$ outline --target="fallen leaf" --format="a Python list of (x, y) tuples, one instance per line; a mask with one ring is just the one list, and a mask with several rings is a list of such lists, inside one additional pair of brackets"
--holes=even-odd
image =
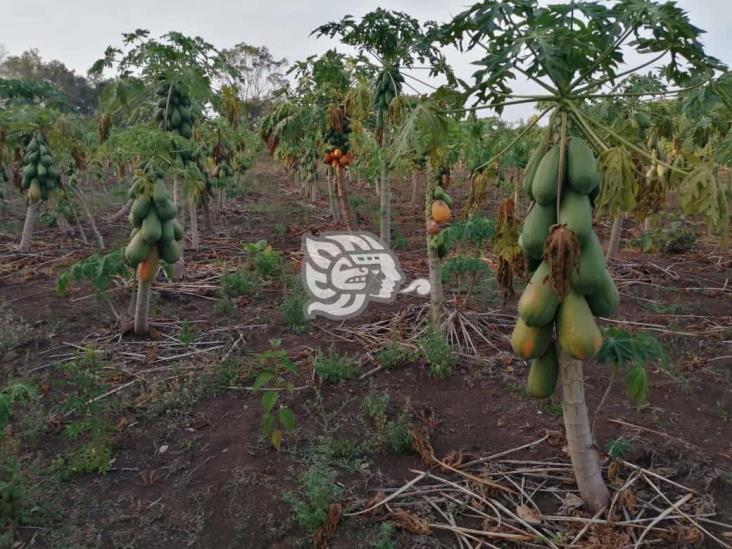
[(516, 507), (516, 513), (520, 518), (524, 520), (528, 523), (534, 525), (538, 525), (542, 523), (541, 517), (539, 513), (534, 509), (524, 504), (523, 504)]

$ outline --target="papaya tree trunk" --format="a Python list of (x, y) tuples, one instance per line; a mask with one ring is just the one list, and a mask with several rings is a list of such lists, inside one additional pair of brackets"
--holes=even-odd
[[(426, 233), (426, 239), (430, 289), (430, 318), (434, 329), (439, 330), (443, 315), (444, 309), (444, 299), (442, 286), (441, 267), (441, 261), (436, 250), (431, 244), (431, 236)], [(435, 186), (434, 179), (428, 175), (425, 193), (425, 228), (432, 218), (432, 196)]]
[(180, 190), (179, 186), (178, 177), (174, 175), (173, 182), (173, 203), (177, 206), (181, 205), (180, 204)]
[(592, 512), (597, 512), (608, 504), (610, 495), (601, 474), (599, 456), (596, 450), (590, 426), (585, 398), (582, 362), (571, 357), (559, 348), (560, 381), (562, 389), (562, 408), (568, 446), (577, 484), (582, 498)]
[(115, 223), (121, 220), (124, 216), (128, 214), (133, 202), (130, 198), (123, 206), (123, 207), (110, 217), (109, 220), (110, 222)]
[(346, 187), (345, 189), (344, 172), (344, 168), (340, 166), (336, 170), (336, 184), (341, 213), (341, 217), (348, 230), (351, 230), (351, 222)]
[(135, 310), (134, 325), (134, 334), (137, 336), (146, 336), (149, 332), (148, 318), (149, 312), (151, 281), (145, 282), (139, 279), (138, 280), (138, 287)]
[(417, 203), (417, 175), (416, 171), (411, 173), (411, 179), (412, 189), (410, 205), (414, 207)]
[(209, 196), (205, 191), (202, 197), (202, 208), (203, 212), (206, 231), (210, 233), (213, 232), (213, 225), (210, 208), (209, 201)]
[[(380, 193), (380, 238), (388, 248), (391, 244), (391, 184), (388, 167), (388, 161), (385, 156), (381, 170)], [(388, 151), (388, 136), (386, 124), (384, 128), (382, 147), (384, 151)]]
[(197, 211), (197, 207), (196, 202), (194, 197), (190, 197), (188, 202), (189, 202), (190, 217), (191, 239), (191, 245), (194, 250), (198, 250), (200, 243), (200, 239), (198, 227)]
[(33, 227), (40, 202), (29, 202), (27, 207), (26, 216), (20, 242), (19, 249), (21, 252), (25, 252), (29, 250), (31, 245)]
[(318, 189), (317, 180), (313, 179), (310, 184), (310, 198), (311, 202), (317, 202), (318, 200)]
[(623, 216), (619, 216), (614, 219), (608, 244), (607, 248), (606, 257), (608, 259), (615, 257), (619, 249), (624, 217)]
[(336, 205), (335, 197), (333, 189), (333, 182), (334, 178), (332, 169), (328, 171), (327, 177), (328, 193), (329, 201), (329, 205), (333, 219), (335, 223), (340, 223), (340, 213), (339, 209)]

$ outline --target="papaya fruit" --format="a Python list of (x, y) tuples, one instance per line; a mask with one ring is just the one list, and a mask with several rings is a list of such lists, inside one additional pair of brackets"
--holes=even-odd
[(174, 220), (168, 220), (161, 222), (161, 231), (160, 242), (169, 242), (173, 240), (175, 235), (174, 226)]
[(557, 314), (557, 336), (558, 342), (562, 349), (575, 359), (584, 360), (590, 360), (596, 356), (603, 344), (602, 336), (585, 297), (571, 289), (559, 306)]
[(41, 156), (40, 161), (43, 165), (47, 167), (52, 165), (53, 161), (52, 157), (48, 154), (44, 154), (46, 155)]
[(144, 260), (137, 265), (137, 278), (143, 282), (150, 282), (155, 278), (158, 269), (160, 256), (159, 255), (159, 250), (157, 245), (153, 245), (150, 249)]
[(559, 213), (559, 224), (565, 224), (575, 235), (580, 243), (585, 243), (593, 232), (592, 221), (592, 208), (588, 197), (567, 188), (562, 192), (561, 203)]
[(453, 200), (452, 199), (441, 186), (437, 185), (433, 192), (433, 198), (436, 200), (441, 200), (446, 203), (449, 208), (452, 208), (453, 204)]
[(527, 256), (536, 259), (541, 259), (543, 256), (544, 244), (549, 233), (550, 227), (556, 223), (556, 209), (553, 205), (547, 206), (543, 206), (535, 202), (525, 219), (521, 234), (522, 240), (521, 246)]
[(151, 246), (145, 242), (141, 236), (141, 232), (139, 230), (131, 239), (124, 251), (124, 255), (129, 264), (135, 266), (146, 258)]
[(179, 259), (180, 255), (180, 248), (178, 243), (175, 240), (170, 242), (161, 242), (159, 246), (160, 258), (164, 261), (169, 264), (173, 264)]
[(433, 219), (439, 224), (447, 223), (450, 219), (451, 215), (450, 209), (444, 201), (440, 200), (437, 200), (432, 203), (431, 208), (431, 214)]
[(538, 147), (532, 154), (527, 163), (522, 180), (522, 188), (525, 194), (532, 200), (534, 200), (532, 185), (538, 166), (543, 156), (543, 147)]
[(161, 225), (161, 221), (154, 209), (150, 209), (150, 210), (143, 220), (140, 232), (142, 238), (147, 244), (152, 245), (156, 243), (160, 239), (162, 230)]
[(32, 163), (30, 163), (23, 168), (22, 173), (23, 178), (25, 178), (29, 181), (35, 177), (37, 173), (36, 169), (36, 165)]
[(545, 326), (553, 320), (559, 305), (559, 299), (551, 288), (548, 282), (549, 269), (546, 262), (543, 260), (532, 276), (520, 298), (518, 304), (518, 312), (521, 319), (530, 327), (540, 327)]
[(570, 272), (570, 282), (574, 290), (578, 293), (584, 295), (588, 295), (598, 291), (605, 281), (606, 271), (604, 254), (603, 249), (598, 237), (593, 231), (590, 236), (582, 246), (579, 268)]
[(161, 179), (156, 179), (153, 185), (153, 199), (157, 206), (169, 200), (168, 193), (164, 181)]
[(28, 191), (28, 197), (31, 203), (35, 203), (42, 199), (42, 188), (38, 179), (33, 179), (30, 183)]
[(173, 219), (176, 217), (178, 210), (177, 205), (176, 207), (168, 197), (164, 202), (160, 203), (156, 201), (155, 205), (155, 209), (160, 220), (165, 221)]
[(138, 196), (133, 203), (130, 212), (135, 221), (132, 225), (138, 226), (147, 215), (151, 208), (151, 203), (148, 197), (142, 196)]
[(184, 235), (184, 229), (182, 225), (178, 221), (174, 219), (173, 221), (172, 219), (173, 224), (174, 240), (179, 241), (183, 239)]
[(525, 360), (538, 358), (542, 356), (546, 350), (552, 339), (553, 331), (553, 322), (541, 327), (528, 327), (520, 317), (517, 321), (511, 336), (511, 341), (512, 347), (516, 355)]
[(34, 164), (38, 163), (39, 160), (41, 156), (41, 152), (39, 150), (35, 150), (29, 154), (28, 157), (27, 161)]
[(183, 122), (179, 127), (179, 132), (181, 136), (187, 139), (191, 139), (193, 135), (193, 131), (192, 127), (189, 123)]
[(593, 151), (583, 139), (574, 136), (569, 142), (567, 150), (567, 185), (575, 191), (581, 194), (588, 194), (594, 190), (597, 186), (599, 181), (599, 175), (596, 161)]
[(550, 150), (543, 155), (537, 167), (531, 186), (531, 190), (534, 198), (539, 204), (547, 206), (553, 203), (556, 199), (559, 168), (560, 152), (560, 145), (554, 145)]
[(616, 286), (611, 276), (605, 268), (604, 270), (604, 278), (603, 282), (598, 290), (590, 295), (586, 296), (587, 301), (591, 311), (595, 316), (604, 317), (608, 317), (614, 314), (618, 307), (620, 302), (619, 294)]
[(46, 176), (50, 178), (55, 180), (58, 179), (59, 175), (58, 171), (54, 165), (51, 165), (46, 167)]
[(551, 396), (555, 390), (559, 373), (559, 366), (556, 348), (555, 344), (551, 344), (540, 358), (533, 359), (531, 363), (526, 385), (526, 391), (528, 395), (537, 398), (546, 398)]
[(180, 112), (177, 107), (173, 107), (170, 114), (170, 128), (178, 128), (181, 124), (182, 120)]
[(46, 168), (42, 163), (41, 165), (40, 163), (36, 165), (36, 171), (37, 177), (42, 178), (46, 176), (47, 170), (46, 172)]

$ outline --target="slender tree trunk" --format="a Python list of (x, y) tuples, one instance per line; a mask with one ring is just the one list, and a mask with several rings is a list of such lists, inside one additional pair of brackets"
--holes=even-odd
[(81, 191), (73, 186), (70, 186), (72, 190), (77, 197), (80, 205), (88, 219), (93, 232), (98, 244), (99, 248), (103, 250), (105, 249), (105, 244), (102, 236), (96, 224), (93, 216), (90, 211), (86, 202), (86, 198)]
[[(380, 192), (380, 238), (388, 248), (391, 244), (391, 184), (388, 167), (388, 162), (385, 157), (381, 171)], [(388, 141), (386, 124), (385, 123), (383, 138), (382, 147), (385, 152), (388, 148)]]
[(607, 248), (606, 257), (608, 259), (615, 257), (618, 251), (620, 242), (623, 224), (624, 216), (619, 216), (614, 219), (612, 227), (611, 234), (609, 239)]
[(650, 216), (647, 216), (644, 222), (643, 232), (648, 232), (651, 230), (652, 226), (652, 221)]
[(339, 166), (336, 170), (336, 184), (337, 190), (341, 213), (341, 216), (348, 230), (352, 229), (351, 223), (348, 200), (346, 187), (344, 179), (344, 168)]
[(144, 282), (138, 279), (138, 288), (136, 302), (134, 324), (134, 334), (137, 336), (142, 336), (147, 335), (149, 331), (148, 320), (150, 297), (151, 282)]
[(179, 185), (178, 178), (177, 176), (174, 176), (173, 181), (173, 203), (177, 206), (179, 206), (181, 202), (180, 197), (180, 189)]
[(593, 513), (598, 511), (608, 504), (610, 495), (601, 474), (599, 456), (596, 450), (590, 426), (585, 398), (582, 362), (572, 358), (559, 348), (560, 380), (562, 388), (562, 408), (569, 451), (578, 487), (582, 498)]
[(317, 202), (318, 200), (318, 189), (317, 180), (313, 179), (310, 184), (310, 198), (311, 202)]
[[(435, 330), (439, 330), (443, 315), (444, 309), (444, 300), (441, 275), (441, 262), (436, 249), (431, 246), (431, 236), (425, 232), (426, 236), (427, 253), (430, 285), (430, 314), (432, 325)], [(431, 211), (432, 203), (432, 196), (435, 185), (434, 179), (428, 174), (425, 192), (425, 215), (424, 219), (426, 228), (432, 217)]]
[(121, 220), (124, 216), (128, 214), (133, 202), (130, 198), (123, 206), (123, 207), (110, 217), (109, 220), (110, 222), (115, 223)]
[(19, 251), (24, 252), (28, 251), (31, 246), (32, 235), (33, 227), (39, 206), (41, 202), (29, 202), (27, 207), (26, 216), (20, 243), (19, 246)]
[(417, 181), (417, 175), (416, 171), (411, 173), (411, 177), (412, 191), (410, 205), (414, 207), (417, 203), (417, 192), (418, 188)]
[(210, 208), (209, 201), (209, 196), (205, 191), (202, 197), (202, 206), (204, 217), (205, 228), (208, 233), (213, 233), (213, 225)]
[(198, 250), (200, 243), (200, 238), (199, 234), (198, 225), (197, 206), (194, 197), (190, 197), (189, 200), (190, 220), (191, 234), (191, 243), (193, 250)]
[[(180, 187), (178, 177), (174, 175), (173, 182), (173, 202), (178, 208), (178, 210), (176, 218), (181, 225), (184, 226), (185, 216), (184, 214), (185, 210), (180, 194)], [(185, 276), (184, 247), (182, 241), (180, 244), (180, 254), (179, 258), (173, 266), (172, 271), (173, 280), (182, 280)]]
[(336, 204), (335, 197), (333, 190), (333, 175), (331, 170), (327, 175), (328, 194), (329, 200), (329, 205), (333, 219), (334, 223), (340, 223), (340, 211)]

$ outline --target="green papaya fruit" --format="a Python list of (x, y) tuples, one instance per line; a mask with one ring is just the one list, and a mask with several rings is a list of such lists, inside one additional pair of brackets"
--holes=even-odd
[(152, 198), (156, 205), (165, 203), (165, 202), (169, 201), (169, 198), (166, 186), (162, 178), (158, 178), (160, 179), (156, 179), (153, 185), (153, 194)]
[(30, 181), (32, 179), (37, 175), (36, 165), (32, 163), (27, 165), (23, 168), (22, 172), (22, 176)]
[(150, 199), (145, 196), (138, 196), (133, 203), (130, 212), (135, 221), (134, 225), (137, 226), (146, 217), (150, 210), (152, 205)]
[(534, 203), (524, 222), (521, 234), (522, 238), (522, 248), (529, 257), (540, 260), (543, 256), (544, 244), (549, 233), (550, 227), (556, 223), (556, 209), (553, 205), (547, 206), (543, 206), (538, 203)]
[(525, 360), (538, 358), (543, 355), (552, 340), (553, 332), (553, 322), (541, 327), (528, 327), (521, 318), (518, 318), (511, 336), (511, 341), (512, 347), (517, 356)]
[(534, 200), (532, 185), (538, 166), (543, 156), (543, 147), (538, 147), (533, 153), (529, 159), (525, 169), (522, 181), (522, 188), (525, 194), (532, 200)]
[(554, 145), (551, 149), (544, 154), (537, 167), (531, 186), (531, 191), (535, 200), (540, 204), (547, 206), (553, 203), (556, 199), (559, 168), (560, 152), (560, 145)]
[(592, 150), (585, 141), (577, 137), (572, 137), (569, 143), (567, 151), (567, 185), (580, 194), (589, 194), (598, 186), (599, 180), (599, 174), (597, 168), (597, 163)]
[(36, 173), (39, 178), (41, 178), (45, 177), (47, 172), (46, 168), (43, 164), (39, 163), (37, 164), (36, 165)]
[(161, 225), (161, 221), (154, 208), (150, 208), (142, 223), (140, 233), (143, 239), (146, 243), (151, 245), (156, 243), (160, 239), (162, 230)]
[(580, 294), (584, 295), (588, 295), (598, 291), (605, 281), (606, 268), (603, 249), (598, 237), (593, 231), (591, 235), (582, 246), (579, 268), (570, 272), (570, 282), (574, 290)]
[(437, 185), (433, 193), (433, 198), (436, 200), (441, 200), (446, 203), (448, 207), (452, 208), (453, 204), (453, 200), (441, 186)]
[(619, 293), (615, 284), (611, 276), (605, 268), (603, 272), (604, 276), (603, 283), (597, 291), (587, 296), (586, 297), (590, 309), (595, 316), (607, 318), (614, 314), (618, 307), (620, 302)]
[(135, 266), (146, 258), (151, 247), (142, 237), (142, 232), (138, 231), (131, 239), (124, 251), (125, 258), (131, 266)]
[(173, 221), (172, 219), (174, 235), (174, 240), (179, 241), (183, 240), (184, 234), (184, 229), (181, 223), (174, 219)]
[(192, 114), (190, 109), (185, 107), (184, 107), (180, 109), (182, 122), (186, 123), (190, 125), (191, 125), (192, 121)]
[(53, 163), (53, 159), (51, 155), (45, 154), (47, 155), (43, 155), (40, 159), (40, 162), (45, 166), (47, 167), (52, 165)]
[(592, 208), (588, 196), (576, 192), (566, 187), (562, 193), (559, 215), (559, 224), (565, 224), (571, 230), (582, 244), (588, 240), (593, 232), (592, 219)]
[(51, 179), (55, 180), (59, 178), (59, 174), (57, 168), (52, 164), (46, 167), (46, 175)]
[(170, 120), (169, 118), (171, 128), (179, 128), (181, 124), (182, 120), (180, 112), (178, 108), (174, 107), (170, 114)]
[(169, 242), (160, 242), (159, 246), (160, 254), (160, 258), (164, 261), (169, 264), (173, 264), (179, 259), (180, 255), (180, 247), (178, 243), (174, 240)]
[(169, 242), (173, 240), (175, 235), (174, 226), (175, 220), (167, 220), (161, 223), (161, 231), (160, 242)]
[(181, 136), (187, 139), (191, 139), (193, 135), (193, 132), (192, 127), (189, 123), (185, 122), (183, 122), (178, 128)]
[(559, 305), (559, 299), (551, 288), (548, 282), (549, 270), (547, 263), (543, 260), (532, 276), (520, 298), (518, 304), (518, 312), (521, 319), (530, 327), (542, 327), (547, 325), (553, 320)]
[(130, 224), (134, 227), (138, 228), (141, 227), (143, 219), (141, 218), (136, 218), (133, 214), (131, 210), (128, 215), (128, 220)]
[(32, 179), (29, 186), (28, 193), (28, 197), (31, 203), (35, 203), (42, 199), (42, 188), (38, 179)]
[(559, 366), (556, 348), (555, 344), (551, 344), (540, 358), (532, 360), (526, 384), (526, 391), (528, 395), (538, 398), (546, 398), (551, 396), (555, 390), (559, 373)]
[(155, 201), (155, 207), (158, 216), (161, 221), (165, 221), (170, 220), (175, 218), (178, 212), (178, 209), (172, 202), (169, 198), (165, 198), (167, 199), (162, 203)]
[(585, 297), (570, 289), (569, 293), (565, 297), (559, 306), (557, 314), (557, 336), (558, 342), (562, 349), (575, 359), (582, 360), (590, 360), (596, 356), (603, 344), (602, 336)]

